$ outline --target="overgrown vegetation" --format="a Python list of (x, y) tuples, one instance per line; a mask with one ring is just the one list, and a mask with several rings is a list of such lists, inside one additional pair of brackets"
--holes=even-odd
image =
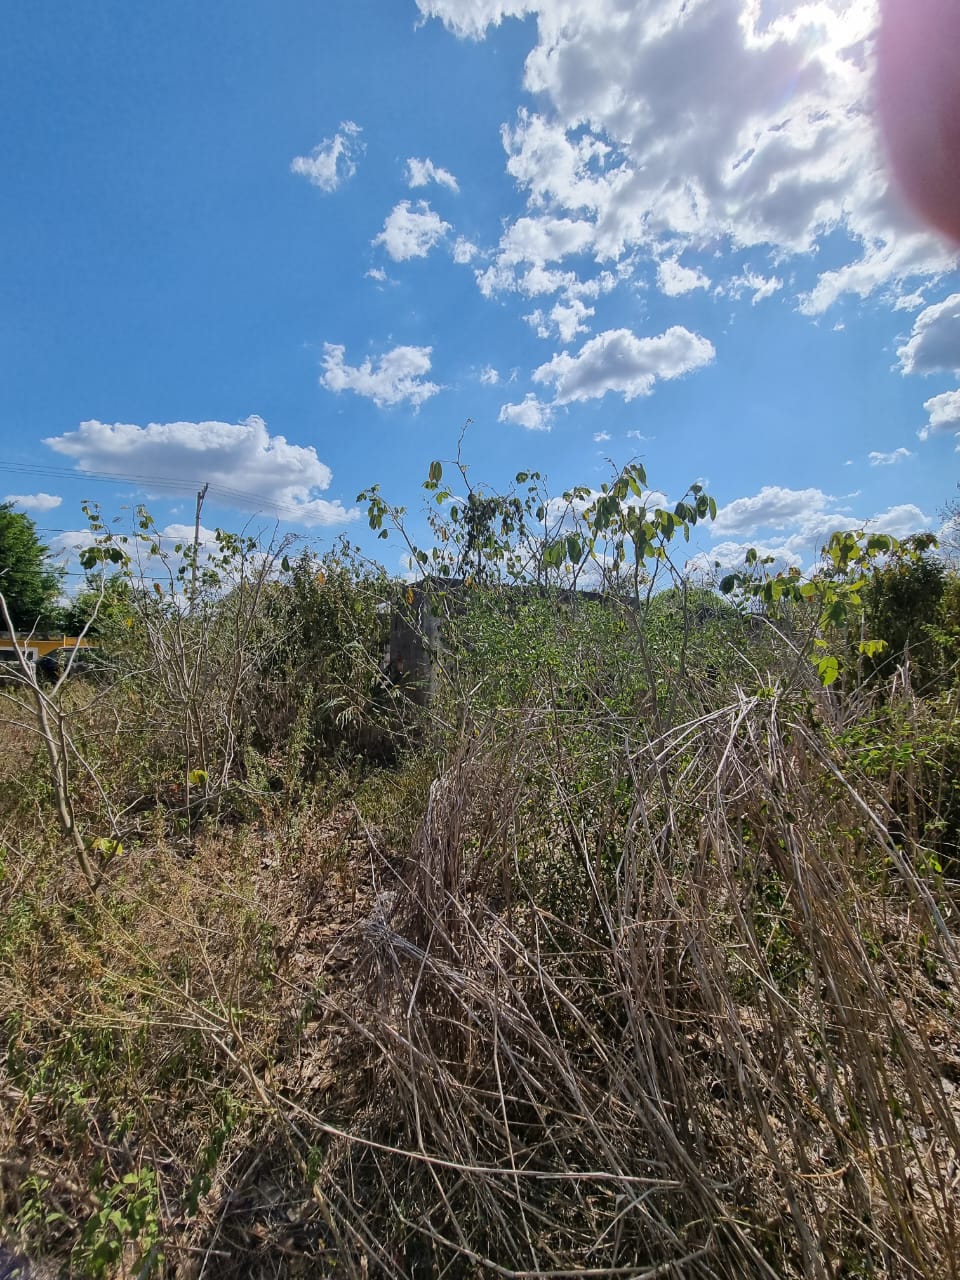
[[(344, 545), (321, 559), (219, 533), (211, 551), (165, 545), (144, 511), (125, 542), (96, 513), (86, 609), (103, 654), (99, 669), (45, 684), (27, 671), (0, 686), (0, 1220), (5, 1248), (59, 1274), (88, 1277), (375, 1276), (958, 1277), (960, 802), (957, 580), (930, 545), (842, 532), (813, 576), (751, 561), (722, 594), (684, 576), (678, 545), (714, 504), (696, 485), (673, 509), (658, 506), (640, 467), (551, 501), (541, 477), (524, 473), (506, 496), (483, 492), (459, 462), (449, 487), (438, 463), (425, 484), (433, 520), (429, 549), (407, 541), (438, 627), (434, 699), (422, 708), (391, 677), (384, 656), (392, 610), (409, 622), (414, 594)], [(373, 490), (367, 496), (373, 527), (407, 529), (405, 513)], [(58, 810), (67, 796), (89, 875)]]

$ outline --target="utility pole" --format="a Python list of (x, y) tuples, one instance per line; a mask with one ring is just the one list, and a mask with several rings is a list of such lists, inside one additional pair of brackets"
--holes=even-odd
[(189, 606), (189, 613), (193, 614), (195, 603), (197, 568), (199, 551), (201, 510), (203, 502), (210, 484), (206, 482), (197, 494), (196, 505), (194, 538), (191, 571), (191, 582)]

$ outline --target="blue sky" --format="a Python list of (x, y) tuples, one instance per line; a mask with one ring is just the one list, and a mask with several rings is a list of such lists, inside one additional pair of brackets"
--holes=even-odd
[(0, 163), (0, 494), (25, 508), (55, 547), (76, 545), (86, 497), (114, 516), (145, 500), (162, 528), (192, 523), (194, 490), (210, 481), (204, 526), (280, 522), (324, 548), (343, 531), (400, 570), (401, 547), (373, 543), (354, 498), (374, 482), (391, 498), (414, 506), (430, 459), (451, 457), (469, 417), (464, 453), (474, 479), (501, 488), (519, 468), (545, 471), (554, 489), (601, 483), (614, 463), (641, 457), (653, 485), (674, 498), (703, 478), (722, 509), (701, 550), (730, 563), (751, 543), (803, 564), (830, 528), (869, 521), (900, 534), (931, 526), (960, 478), (960, 277), (953, 249), (917, 224), (890, 186), (871, 117), (873, 5), (868, 1), (624, 0), (240, 0), (131, 5), (128, 0), (88, 0), (82, 5), (7, 0), (0, 15)]

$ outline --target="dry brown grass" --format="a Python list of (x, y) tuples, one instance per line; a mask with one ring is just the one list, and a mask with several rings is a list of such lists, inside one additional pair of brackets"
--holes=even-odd
[[(371, 1045), (377, 1099), (364, 1169), (374, 1201), (359, 1204), (332, 1172), (325, 1193), (362, 1255), (358, 1218), (386, 1212), (407, 1236), (402, 1251), (377, 1250), (378, 1265), (388, 1274), (783, 1276), (951, 1276), (956, 1274), (957, 1043), (953, 1022), (958, 976), (953, 907), (941, 884), (934, 891), (887, 840), (882, 820), (826, 757), (819, 733), (770, 699), (742, 701), (623, 755), (620, 766), (632, 794), (620, 827), (598, 800), (572, 796), (552, 766), (549, 736), (533, 716), (507, 740), (469, 736), (434, 786), (418, 842), (389, 914), (370, 921), (371, 989), (353, 1016)], [(565, 904), (549, 909), (523, 888), (535, 879), (529, 862), (568, 856)], [(548, 775), (557, 827), (531, 852), (523, 778), (537, 779), (537, 805)], [(302, 1126), (318, 1118), (299, 1102), (291, 1110)]]
[[(84, 1231), (129, 1171), (151, 1171), (158, 1242), (151, 1254), (128, 1231), (112, 1274), (200, 1277), (309, 1275), (370, 1276), (927, 1277), (960, 1275), (956, 1209), (960, 1108), (957, 917), (950, 884), (925, 872), (922, 851), (890, 842), (882, 804), (835, 754), (806, 701), (773, 696), (738, 698), (656, 738), (540, 706), (463, 722), (425, 796), (421, 766), (366, 783), (354, 803), (263, 811), (257, 822), (196, 840), (189, 859), (145, 835), (94, 900), (56, 873), (55, 853), (5, 834), (0, 1001), (5, 1053), (0, 1069), (0, 1220), (23, 1247), (71, 1262), (72, 1275), (94, 1274)], [(419, 814), (416, 836), (404, 850), (389, 839)]]

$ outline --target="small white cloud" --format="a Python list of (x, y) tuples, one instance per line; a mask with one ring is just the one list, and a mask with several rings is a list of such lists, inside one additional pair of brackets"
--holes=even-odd
[(446, 187), (454, 193), (459, 193), (459, 185), (454, 175), (447, 170), (437, 166), (429, 158), (423, 160), (411, 157), (407, 161), (407, 181), (410, 188), (420, 187), (433, 183)]
[(492, 386), (500, 382), (500, 373), (493, 367), (487, 364), (480, 373), (480, 382), (485, 385)]
[(391, 406), (406, 401), (416, 408), (441, 390), (439, 385), (423, 378), (431, 369), (432, 347), (397, 346), (374, 361), (368, 358), (355, 368), (345, 363), (345, 346), (327, 343), (324, 345), (323, 372), (319, 381), (325, 388), (336, 393), (348, 390), (371, 400), (379, 407)]
[(689, 268), (681, 265), (677, 256), (661, 261), (658, 266), (657, 279), (660, 290), (667, 296), (679, 296), (698, 289), (708, 289), (711, 283), (708, 277), (698, 268)]
[(501, 407), (498, 421), (519, 425), (529, 430), (550, 430), (552, 423), (552, 409), (550, 405), (540, 402), (533, 393), (528, 393), (521, 404), (506, 404)]
[(532, 312), (525, 315), (524, 320), (534, 328), (538, 337), (545, 338), (550, 337), (550, 331), (548, 319), (542, 308), (537, 308)]
[(373, 241), (373, 245), (382, 244), (393, 261), (404, 261), (413, 258), (426, 257), (430, 251), (452, 228), (424, 201), (418, 201), (415, 207), (408, 201), (399, 202), (387, 217), (382, 231)]
[(306, 177), (312, 185), (327, 193), (331, 193), (356, 173), (356, 160), (365, 148), (360, 140), (361, 127), (351, 121), (342, 121), (334, 137), (325, 139), (307, 156), (296, 156), (290, 166), (292, 172)]
[(460, 265), (468, 264), (476, 255), (479, 251), (475, 245), (462, 236), (458, 236), (455, 242), (452, 252), (452, 257), (454, 262)]
[(910, 339), (897, 350), (901, 371), (905, 374), (924, 374), (943, 371), (960, 371), (960, 293), (955, 293), (942, 302), (926, 308), (916, 317)]
[(960, 439), (960, 389), (938, 394), (924, 402), (924, 409), (929, 413), (928, 422), (918, 433), (920, 440), (926, 440), (932, 435), (955, 431)]
[(752, 293), (751, 301), (753, 305), (771, 296), (783, 287), (783, 281), (778, 276), (766, 277), (747, 269), (738, 276), (732, 278), (727, 284), (724, 291), (733, 298), (739, 299), (745, 290)]
[[(195, 534), (194, 525), (174, 522), (167, 525), (159, 531), (160, 542), (173, 544), (193, 542)], [(204, 547), (212, 547), (216, 545), (216, 532), (201, 525), (199, 529), (199, 546)]]
[(913, 452), (902, 446), (890, 452), (872, 451), (868, 454), (868, 459), (871, 466), (881, 466), (894, 465), (914, 456)]
[(646, 435), (638, 430), (632, 429), (626, 432), (627, 438), (633, 439), (639, 442), (649, 442), (655, 439), (655, 436)]
[(577, 334), (589, 331), (589, 327), (584, 321), (595, 315), (595, 309), (587, 306), (578, 299), (574, 297), (566, 304), (559, 302), (552, 308), (550, 316), (561, 341), (566, 343), (572, 341)]
[(894, 310), (916, 310), (925, 305), (925, 299), (922, 291), (918, 290), (908, 295), (901, 295), (896, 301), (894, 305)]
[(3, 499), (3, 503), (21, 507), (27, 510), (36, 510), (42, 512), (50, 511), (60, 506), (63, 500), (61, 496), (51, 495), (41, 491), (37, 493), (24, 495), (10, 494)]
[(609, 432), (605, 431), (599, 431), (593, 434), (593, 441), (596, 443), (605, 443), (611, 441), (611, 436)]
[(424, 21), (431, 17), (440, 18), (446, 27), (459, 37), (482, 39), (488, 25), (499, 25), (504, 17), (519, 17), (533, 10), (536, 6), (528, 0), (472, 0), (467, 4), (450, 5), (449, 0), (415, 0)]
[(573, 297), (567, 302), (557, 301), (548, 314), (538, 308), (532, 313), (524, 317), (535, 329), (538, 337), (545, 339), (555, 334), (565, 343), (572, 341), (577, 334), (589, 331), (589, 326), (583, 322), (595, 314), (594, 308), (588, 307), (578, 298)]
[(375, 267), (366, 270), (365, 277), (369, 278), (381, 283), (385, 282), (388, 278), (387, 273), (383, 268)]
[(533, 372), (534, 381), (553, 384), (557, 402), (562, 404), (601, 397), (610, 391), (621, 392), (627, 401), (650, 394), (657, 379), (673, 379), (711, 363), (716, 355), (711, 342), (681, 326), (674, 326), (656, 337), (639, 338), (627, 329), (608, 330), (587, 342), (576, 356), (565, 353), (559, 354)]
[(355, 518), (359, 513), (315, 495), (331, 485), (331, 469), (319, 459), (313, 447), (290, 444), (282, 435), (271, 436), (262, 418), (252, 416), (241, 423), (203, 422), (150, 423), (146, 427), (120, 423), (108, 424), (95, 420), (82, 422), (77, 430), (43, 440), (46, 445), (74, 460), (80, 474), (105, 473), (139, 482), (147, 475), (153, 492), (182, 491), (185, 485), (197, 487), (208, 481), (214, 498), (231, 508), (278, 516), (310, 526), (339, 524)]

